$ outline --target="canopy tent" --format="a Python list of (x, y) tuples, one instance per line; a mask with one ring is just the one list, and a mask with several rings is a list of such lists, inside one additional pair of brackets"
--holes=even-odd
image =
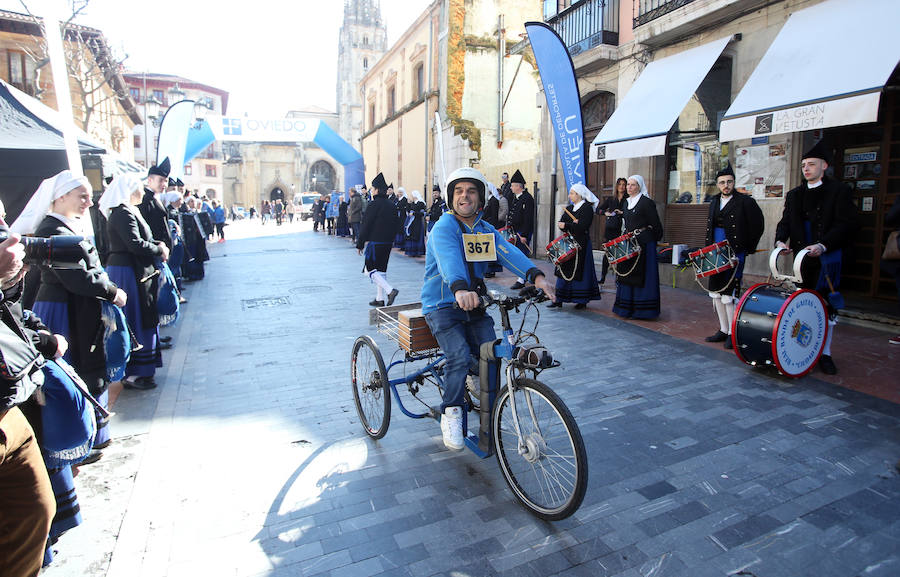
[[(13, 222), (42, 180), (67, 168), (68, 164), (62, 132), (64, 121), (60, 114), (0, 79), (0, 196), (7, 211), (7, 222)], [(100, 154), (106, 152), (104, 147), (82, 131), (78, 131), (78, 144), (82, 154)]]
[(900, 17), (900, 3), (895, 0), (868, 0), (864, 4), (850, 0), (828, 0), (792, 14), (726, 113), (720, 127), (720, 140), (724, 142), (755, 137), (877, 121), (881, 92), (900, 60), (900, 35), (896, 30)]
[(617, 159), (661, 155), (665, 154), (667, 135), (692, 96), (733, 37), (729, 36), (653, 62), (647, 66), (591, 144), (590, 151), (590, 162), (596, 162)]

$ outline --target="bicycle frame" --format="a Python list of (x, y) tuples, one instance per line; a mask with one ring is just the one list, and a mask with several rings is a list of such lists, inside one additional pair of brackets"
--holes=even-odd
[[(502, 337), (494, 341), (492, 362), (499, 366), (505, 358), (507, 362), (505, 367), (506, 385), (510, 392), (510, 404), (517, 435), (520, 440), (518, 450), (521, 452), (526, 450), (521, 440), (522, 436), (514, 393), (515, 376), (513, 372), (517, 366), (512, 362), (516, 339), (509, 320), (509, 311), (503, 307), (499, 307), (501, 315)], [(464, 442), (471, 451), (482, 458), (487, 458), (494, 454), (492, 433), (489, 422), (499, 390), (499, 382), (491, 387), (489, 374), (481, 377), (482, 390), (487, 387), (487, 406), (482, 405), (480, 414), (488, 416), (479, 424), (478, 435), (470, 435), (468, 428), (468, 410), (463, 410), (463, 424)], [(419, 413), (413, 412), (406, 408), (399, 394), (398, 385), (409, 386), (420, 379), (434, 378), (438, 387), (442, 388), (443, 382), (439, 374), (433, 370), (445, 360), (444, 354), (440, 354), (425, 366), (401, 378), (387, 379), (394, 398), (402, 413), (411, 418), (419, 419), (429, 417), (440, 420), (440, 411), (431, 406), (428, 412)], [(387, 369), (388, 375), (395, 366), (432, 358), (432, 355), (411, 355), (407, 353), (403, 359), (391, 362)], [(534, 418), (530, 397), (527, 401), (530, 415)], [(491, 372), (497, 372), (495, 367)]]

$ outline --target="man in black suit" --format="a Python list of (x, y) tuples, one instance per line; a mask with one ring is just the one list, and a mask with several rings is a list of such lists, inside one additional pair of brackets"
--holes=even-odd
[[(828, 279), (836, 290), (839, 285), (843, 249), (849, 246), (857, 229), (857, 212), (851, 189), (847, 184), (828, 177), (825, 173), (831, 162), (832, 155), (821, 140), (814, 147), (802, 156), (801, 168), (805, 182), (787, 193), (782, 218), (776, 227), (775, 246), (791, 250), (796, 253), (805, 248), (809, 251), (801, 269), (803, 280), (801, 287), (815, 290), (825, 297), (830, 291)], [(831, 355), (831, 342), (836, 322), (837, 310), (828, 302), (829, 328), (819, 365), (824, 374), (836, 374), (837, 370)]]
[(169, 181), (170, 163), (167, 157), (163, 162), (150, 168), (148, 174), (142, 200), (138, 207), (144, 219), (149, 226), (156, 242), (163, 242), (171, 252), (172, 246), (171, 236), (169, 232), (167, 211), (156, 196), (165, 192)]
[(712, 299), (720, 326), (718, 331), (704, 340), (708, 342), (724, 342), (724, 348), (732, 349), (731, 326), (734, 318), (736, 302), (740, 295), (742, 274), (746, 256), (755, 252), (758, 243), (764, 231), (764, 215), (756, 202), (750, 195), (734, 192), (735, 175), (730, 164), (725, 168), (719, 171), (716, 177), (716, 183), (720, 193), (711, 198), (707, 223), (706, 242), (708, 246), (726, 239), (738, 260), (737, 268), (709, 276), (709, 294)]
[(364, 271), (377, 287), (377, 297), (370, 302), (370, 306), (388, 306), (392, 305), (399, 291), (387, 282), (386, 273), (394, 239), (399, 226), (399, 220), (396, 206), (385, 194), (389, 188), (380, 172), (373, 181), (372, 186), (374, 194), (365, 211), (356, 244), (359, 254), (364, 254), (365, 260)]
[[(515, 244), (526, 256), (530, 256), (530, 245), (534, 229), (535, 200), (525, 188), (525, 180), (520, 171), (516, 170), (510, 182), (510, 187), (513, 194), (513, 200), (510, 204), (509, 212), (507, 218), (507, 225), (512, 227), (518, 237)], [(517, 282), (510, 287), (517, 290), (524, 287), (525, 279), (517, 277)]]

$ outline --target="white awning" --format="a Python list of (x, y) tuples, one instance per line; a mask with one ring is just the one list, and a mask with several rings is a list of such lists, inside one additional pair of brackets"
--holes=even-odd
[(728, 37), (649, 63), (592, 143), (590, 149), (590, 161), (595, 162), (614, 159), (651, 156), (665, 154), (667, 134), (732, 37)]
[(897, 26), (900, 21), (900, 3), (896, 0), (867, 0), (864, 4), (854, 0), (828, 0), (792, 14), (726, 113), (720, 126), (720, 140), (724, 142), (755, 137), (876, 121), (882, 89), (900, 60), (900, 36)]

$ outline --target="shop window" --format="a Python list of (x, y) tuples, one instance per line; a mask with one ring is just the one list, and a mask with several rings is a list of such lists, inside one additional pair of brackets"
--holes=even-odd
[(667, 159), (668, 171), (668, 204), (702, 204), (708, 202), (718, 191), (715, 184), (715, 175), (728, 161), (727, 147), (723, 147), (718, 139), (719, 124), (731, 101), (732, 60), (725, 56), (717, 61), (683, 110), (670, 133)]
[(206, 165), (205, 166), (205, 173), (206, 177), (216, 177), (216, 167), (217, 166), (208, 164)]

